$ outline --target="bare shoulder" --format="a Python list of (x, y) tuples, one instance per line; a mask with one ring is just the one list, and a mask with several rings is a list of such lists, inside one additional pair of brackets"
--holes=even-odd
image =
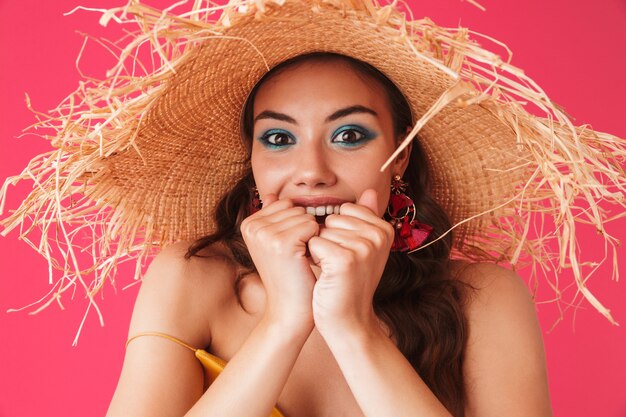
[(467, 415), (550, 416), (551, 410), (547, 382), (547, 376), (542, 336), (532, 298), (526, 285), (515, 272), (497, 265), (486, 263), (458, 264), (453, 268), (458, 279), (473, 287), (469, 294), (466, 309), (469, 334), (465, 353), (464, 370), (468, 402)]
[[(190, 242), (182, 242), (167, 247), (156, 256), (143, 279), (135, 305), (129, 331), (130, 337), (149, 332), (165, 333), (195, 348), (209, 346), (211, 339), (211, 325), (222, 304), (228, 301), (234, 291), (232, 283), (234, 268), (226, 255), (215, 249), (204, 250), (199, 257), (185, 257)], [(144, 334), (128, 345), (118, 385), (106, 416), (129, 416), (183, 415), (202, 396), (204, 381), (202, 368), (193, 353), (176, 343), (161, 337), (150, 337)]]
[(476, 263), (472, 264), (457, 264), (454, 270), (457, 278), (471, 287), (467, 298), (466, 311), (470, 333), (468, 350), (472, 347), (471, 343), (477, 343), (489, 337), (490, 343), (498, 341), (505, 343), (509, 340), (518, 339), (541, 339), (534, 303), (527, 287), (519, 276), (514, 272), (498, 265), (487, 263)]
[(453, 272), (456, 278), (469, 285), (474, 290), (470, 292), (467, 314), (480, 314), (483, 309), (498, 308), (509, 306), (513, 307), (512, 303), (518, 307), (531, 311), (534, 318), (534, 305), (528, 288), (522, 280), (514, 271), (492, 263), (467, 263), (458, 261), (453, 264)]
[(230, 301), (233, 295), (233, 278), (235, 274), (235, 268), (224, 250), (216, 246), (203, 250), (198, 256), (186, 257), (190, 242), (179, 242), (164, 248), (152, 261), (143, 279), (133, 314), (129, 335), (149, 331), (158, 331), (171, 334), (180, 338), (184, 338), (187, 343), (197, 346), (207, 346), (210, 341), (210, 322), (220, 310), (220, 306)]

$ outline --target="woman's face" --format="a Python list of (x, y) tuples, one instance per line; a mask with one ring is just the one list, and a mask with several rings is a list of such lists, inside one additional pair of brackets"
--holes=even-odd
[(318, 207), (357, 201), (365, 189), (375, 189), (378, 195), (378, 215), (382, 216), (388, 203), (392, 175), (403, 173), (407, 163), (406, 151), (381, 173), (380, 168), (396, 148), (396, 141), (386, 92), (378, 83), (358, 74), (343, 62), (308, 62), (286, 69), (268, 80), (259, 88), (253, 106), (253, 132), (251, 158), (252, 169), (257, 188), (262, 199), (271, 192), (281, 199), (292, 199), (297, 206)]

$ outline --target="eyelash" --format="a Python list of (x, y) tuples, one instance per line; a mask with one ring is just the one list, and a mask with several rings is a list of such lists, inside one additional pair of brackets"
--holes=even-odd
[[(341, 127), (334, 132), (333, 131), (331, 142), (340, 144), (341, 146), (352, 147), (359, 146), (368, 141), (375, 138), (378, 135), (362, 127), (354, 125), (347, 125)], [(272, 129), (262, 134), (258, 139), (263, 145), (271, 149), (281, 149), (294, 144), (296, 140), (293, 135), (286, 131), (278, 129)], [(354, 141), (341, 141), (335, 140), (338, 136), (347, 132), (357, 132), (361, 137)], [(277, 135), (284, 135), (290, 143), (282, 144), (272, 143), (271, 138)]]
[[(352, 147), (359, 146), (368, 141), (375, 138), (376, 134), (366, 129), (359, 126), (353, 125), (347, 125), (343, 126), (335, 131), (332, 136), (332, 143), (339, 143), (343, 146), (348, 146)], [(356, 140), (351, 142), (343, 141), (334, 141), (338, 136), (347, 132), (357, 132), (361, 137)]]
[[(295, 143), (295, 138), (289, 133), (283, 130), (273, 129), (266, 132), (261, 136), (259, 137), (259, 141), (264, 145), (269, 148), (274, 149), (279, 149), (289, 145)], [(276, 135), (282, 135), (286, 136), (292, 143), (284, 144), (278, 144), (270, 142), (270, 138)]]

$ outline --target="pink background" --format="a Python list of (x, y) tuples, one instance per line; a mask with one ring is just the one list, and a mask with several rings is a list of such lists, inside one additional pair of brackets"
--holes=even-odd
[[(35, 316), (19, 313), (5, 314), (6, 310), (27, 304), (49, 291), (45, 261), (12, 234), (0, 241), (0, 331), (0, 416), (24, 416), (55, 415), (70, 417), (104, 415), (121, 367), (128, 323), (138, 286), (121, 291), (130, 280), (128, 271), (122, 270), (118, 276), (117, 295), (109, 285), (100, 304), (107, 324), (101, 329), (94, 314), (89, 316), (77, 347), (70, 347), (87, 303), (78, 292), (73, 303), (66, 297), (64, 311), (54, 306)], [(513, 63), (521, 67), (580, 123), (587, 122), (595, 128), (626, 138), (625, 109), (626, 86), (622, 78), (626, 72), (626, 2), (622, 0), (601, 0), (593, 2), (558, 0), (482, 0), (488, 10), (484, 14), (468, 3), (455, 0), (412, 2), (416, 16), (426, 15), (443, 25), (463, 24), (505, 42), (514, 52)], [(76, 86), (79, 77), (74, 62), (83, 40), (77, 32), (104, 34), (97, 22), (99, 15), (82, 11), (64, 18), (61, 13), (71, 10), (80, 0), (34, 1), (0, 0), (0, 46), (4, 63), (0, 65), (0, 177), (17, 174), (32, 156), (47, 149), (45, 141), (33, 136), (16, 139), (21, 129), (35, 120), (24, 106), (24, 93), (28, 92), (36, 109), (44, 111), (52, 108)], [(626, 334), (622, 327), (614, 327), (584, 302), (579, 312), (567, 311), (564, 319), (552, 332), (548, 331), (558, 316), (555, 305), (538, 305), (547, 353), (550, 386), (555, 416), (626, 416)], [(617, 321), (626, 324), (626, 282), (612, 282), (606, 267), (591, 282), (590, 287), (612, 311)], [(88, 58), (104, 56), (95, 44), (91, 42), (81, 69), (97, 77), (113, 61)], [(7, 208), (15, 208), (30, 185), (10, 189)], [(82, 6), (109, 7), (120, 5), (122, 1), (82, 0)], [(626, 239), (626, 220), (615, 222), (612, 229), (617, 238)], [(622, 248), (618, 254), (622, 268), (626, 267)], [(584, 240), (594, 238), (591, 230)], [(549, 293), (542, 291), (539, 296), (549, 297)], [(591, 251), (594, 245), (585, 242)]]

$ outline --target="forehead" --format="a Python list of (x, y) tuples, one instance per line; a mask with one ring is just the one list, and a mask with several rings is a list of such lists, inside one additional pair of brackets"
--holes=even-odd
[(310, 111), (313, 103), (317, 112), (322, 113), (326, 111), (330, 112), (342, 107), (357, 105), (363, 105), (371, 108), (377, 112), (380, 117), (389, 113), (388, 97), (384, 89), (377, 80), (356, 70), (347, 63), (339, 61), (320, 62), (313, 61), (300, 63), (292, 67), (285, 68), (265, 81), (258, 89), (254, 102), (254, 115), (266, 110), (285, 111), (295, 112), (294, 117), (301, 111)]

